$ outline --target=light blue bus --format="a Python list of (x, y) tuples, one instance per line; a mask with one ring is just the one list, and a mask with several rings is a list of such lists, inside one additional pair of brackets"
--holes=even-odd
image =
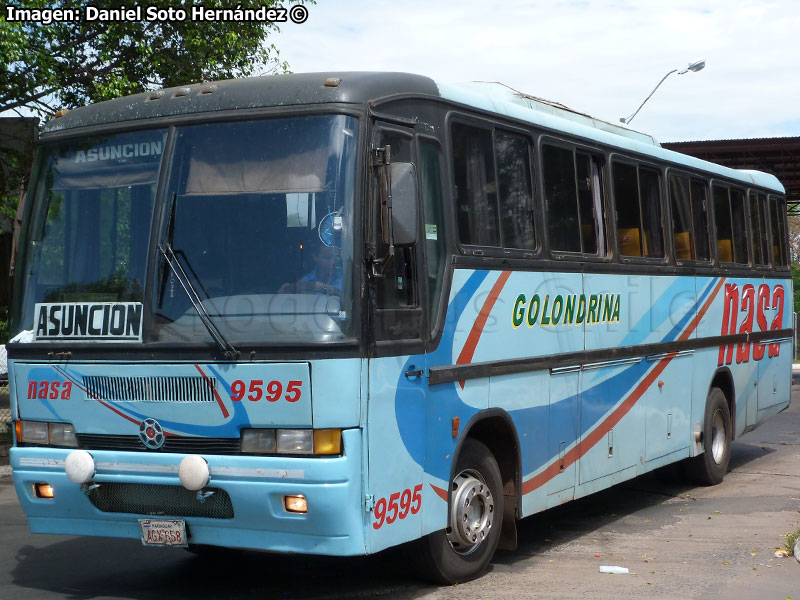
[(329, 73), (279, 76), (199, 84), (136, 95), (77, 109), (46, 123), (24, 209), (16, 269), (9, 363), (15, 438), (11, 454), (14, 483), (32, 532), (134, 538), (149, 546), (179, 546), (201, 553), (218, 546), (325, 555), (360, 555), (407, 543), (424, 574), (440, 582), (459, 582), (482, 574), (497, 548), (516, 547), (516, 520), (680, 460), (699, 483), (719, 484), (728, 468), (732, 440), (787, 407), (790, 397), (791, 297), (784, 188), (769, 174), (733, 170), (667, 151), (646, 136), (495, 85), (452, 86), (419, 76), (394, 73)]

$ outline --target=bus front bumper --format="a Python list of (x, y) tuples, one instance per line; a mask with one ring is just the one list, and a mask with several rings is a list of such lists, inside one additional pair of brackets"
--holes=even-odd
[[(32, 533), (41, 533), (141, 538), (140, 519), (173, 519), (185, 521), (188, 543), (295, 553), (349, 556), (365, 554), (363, 496), (361, 472), (362, 440), (360, 429), (343, 430), (344, 455), (330, 458), (317, 458), (202, 455), (209, 465), (210, 480), (203, 490), (222, 490), (229, 496), (232, 515), (183, 516), (170, 513), (170, 506), (157, 507), (160, 489), (181, 496), (185, 505), (176, 512), (203, 513), (203, 507), (191, 505), (195, 497), (181, 486), (177, 468), (185, 454), (137, 452), (90, 451), (96, 466), (95, 476), (84, 485), (75, 484), (67, 477), (64, 461), (73, 449), (14, 447), (10, 453), (15, 488)], [(116, 488), (116, 500), (100, 509), (91, 498), (94, 485)], [(286, 511), (284, 497), (303, 494), (307, 502), (307, 514)], [(132, 505), (126, 503), (126, 495), (151, 504), (148, 513), (121, 512)], [(52, 487), (53, 498), (40, 498), (35, 486), (42, 482)], [(205, 501), (200, 493), (195, 501), (202, 505)]]

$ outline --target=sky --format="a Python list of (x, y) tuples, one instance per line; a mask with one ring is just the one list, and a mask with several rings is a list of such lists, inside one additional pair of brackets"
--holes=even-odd
[(442, 82), (498, 81), (531, 95), (556, 101), (614, 124), (633, 113), (666, 73), (701, 57), (707, 61), (705, 70), (668, 77), (631, 123), (632, 128), (652, 135), (661, 142), (788, 136), (800, 136), (800, 4), (795, 0), (548, 0), (460, 1), (412, 0), (317, 0), (317, 5), (308, 5), (309, 17), (304, 24), (285, 23), (272, 39), (293, 72), (348, 70), (401, 71), (422, 74)]

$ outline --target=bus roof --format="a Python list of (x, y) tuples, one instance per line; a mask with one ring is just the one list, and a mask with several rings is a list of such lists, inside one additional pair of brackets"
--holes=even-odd
[(45, 123), (43, 135), (77, 128), (200, 113), (268, 107), (337, 103), (361, 104), (397, 95), (436, 97), (537, 125), (555, 132), (561, 132), (622, 150), (632, 152), (783, 193), (784, 189), (776, 177), (768, 173), (732, 169), (662, 148), (652, 136), (592, 117), (560, 104), (524, 94), (498, 83), (476, 82), (461, 85), (436, 81), (424, 76), (403, 73), (381, 72), (331, 72), (280, 75), (198, 83), (123, 97), (75, 109)]
[(785, 194), (785, 188), (774, 175), (758, 171), (733, 169), (663, 148), (652, 136), (611, 123), (603, 121), (573, 110), (565, 106), (523, 94), (501, 84), (478, 82), (467, 84), (453, 84), (437, 82), (441, 97), (449, 100), (516, 119), (523, 120), (550, 129), (628, 151), (650, 156), (657, 159), (741, 181), (746, 184), (759, 186)]

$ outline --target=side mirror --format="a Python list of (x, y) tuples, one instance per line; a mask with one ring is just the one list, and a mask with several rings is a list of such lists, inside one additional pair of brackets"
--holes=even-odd
[(418, 228), (416, 173), (415, 166), (411, 163), (391, 163), (391, 188), (392, 232), (393, 244), (397, 246), (406, 246), (414, 244), (417, 240)]

